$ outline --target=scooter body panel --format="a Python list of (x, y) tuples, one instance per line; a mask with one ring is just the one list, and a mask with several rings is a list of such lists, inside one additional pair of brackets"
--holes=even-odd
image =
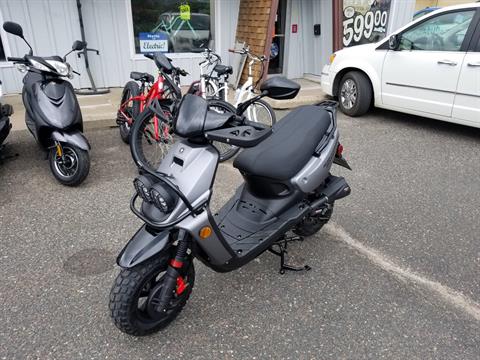
[(29, 72), (24, 78), (24, 85), (22, 94), (22, 98), (26, 111), (26, 116), (25, 121), (28, 128), (39, 143), (45, 148), (52, 145), (52, 133), (56, 131), (73, 134), (83, 132), (83, 122), (80, 108), (72, 86), (68, 81), (62, 79), (49, 77), (40, 74)]
[(84, 134), (78, 131), (70, 133), (68, 132), (63, 132), (55, 130), (51, 134), (51, 138), (52, 140), (73, 145), (85, 151), (89, 151), (91, 147), (87, 139)]
[(147, 260), (162, 251), (168, 248), (170, 244), (169, 240), (170, 232), (167, 230), (157, 233), (153, 233), (147, 229), (144, 224), (137, 232), (123, 249), (117, 258), (117, 264), (123, 268), (131, 268)]
[[(219, 157), (218, 152), (212, 145), (198, 144), (194, 144), (186, 140), (182, 140), (175, 143), (161, 163), (158, 169), (158, 172), (165, 174), (179, 189), (186, 197), (194, 207), (199, 206), (208, 202), (211, 196), (213, 183), (218, 164)], [(189, 211), (187, 207), (182, 201), (178, 201), (171, 213), (166, 215), (156, 208), (153, 204), (144, 202), (142, 204), (142, 212), (150, 219), (154, 221), (160, 221), (167, 223), (182, 216)]]
[(291, 183), (300, 190), (305, 193), (311, 193), (323, 183), (328, 176), (335, 156), (339, 138), (338, 130), (336, 130), (333, 136), (322, 151), (319, 156), (313, 156), (303, 168), (292, 178)]

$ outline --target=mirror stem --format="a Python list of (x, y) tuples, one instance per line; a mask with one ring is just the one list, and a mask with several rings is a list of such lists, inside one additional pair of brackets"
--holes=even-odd
[(26, 39), (22, 36), (23, 41), (25, 42), (30, 49), (29, 54), (30, 56), (33, 55), (33, 50), (31, 46)]

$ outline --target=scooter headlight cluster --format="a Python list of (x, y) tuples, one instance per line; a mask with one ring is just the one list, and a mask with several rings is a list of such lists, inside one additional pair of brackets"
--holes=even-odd
[(52, 60), (46, 60), (47, 63), (54, 67), (57, 73), (63, 76), (69, 76), (71, 72), (71, 69), (68, 63)]
[(40, 71), (57, 73), (62, 76), (70, 76), (71, 74), (71, 68), (69, 64), (60, 61), (52, 60), (45, 60), (46, 62), (47, 63), (55, 69), (55, 71), (54, 71), (49, 67), (34, 59), (29, 59), (30, 64), (36, 69), (40, 70)]
[(150, 195), (152, 199), (153, 204), (164, 213), (168, 213), (172, 211), (176, 204), (178, 199), (178, 195), (174, 191), (160, 183), (156, 183), (152, 188), (150, 192)]
[(178, 200), (178, 195), (171, 189), (167, 186), (162, 184), (161, 182), (153, 183), (151, 179), (143, 175), (138, 177), (134, 181), (134, 186), (139, 197), (146, 202), (151, 203), (160, 210), (165, 213), (171, 212), (174, 208)]
[(139, 197), (143, 200), (147, 202), (151, 202), (152, 200), (150, 194), (150, 190), (149, 190), (152, 184), (151, 180), (148, 178), (144, 176), (140, 176), (134, 180), (134, 186), (137, 193)]

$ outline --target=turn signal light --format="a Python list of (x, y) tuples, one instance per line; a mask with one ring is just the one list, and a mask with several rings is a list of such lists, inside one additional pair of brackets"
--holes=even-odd
[(329, 63), (332, 64), (336, 56), (336, 54), (334, 53), (330, 55), (329, 59)]
[(199, 235), (201, 239), (204, 239), (208, 237), (212, 234), (212, 228), (208, 226), (205, 226), (200, 230)]

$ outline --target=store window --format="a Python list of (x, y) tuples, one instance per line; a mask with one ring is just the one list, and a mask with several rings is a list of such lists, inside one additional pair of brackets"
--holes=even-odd
[(174, 53), (197, 52), (207, 47), (211, 37), (211, 31), (210, 0), (191, 0), (187, 1), (171, 0), (131, 0), (133, 27), (134, 32), (135, 50), (137, 54), (145, 53), (160, 52)]

